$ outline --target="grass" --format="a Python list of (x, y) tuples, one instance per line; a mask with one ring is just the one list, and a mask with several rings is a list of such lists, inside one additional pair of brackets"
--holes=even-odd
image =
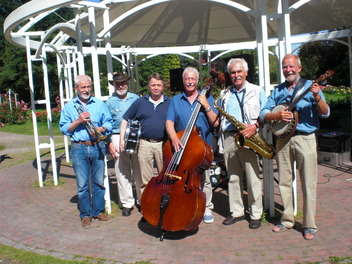
[[(5, 124), (4, 128), (0, 130), (0, 132), (12, 133), (26, 135), (34, 135), (33, 124), (32, 122), (27, 122), (24, 124), (19, 125), (13, 124)], [(40, 136), (49, 135), (48, 125), (45, 123), (38, 123), (38, 133)], [(56, 136), (61, 136), (62, 134), (59, 129), (59, 125), (55, 123), (53, 125), (52, 123), (53, 131), (53, 135)]]
[(25, 264), (48, 264), (46, 263), (55, 264), (75, 264), (96, 263), (100, 263), (96, 261), (92, 262), (89, 258), (85, 258), (81, 257), (80, 260), (67, 260), (56, 258), (51, 256), (41, 255), (31, 252), (26, 251), (21, 249), (17, 249), (9, 246), (4, 245), (0, 245), (0, 263), (4, 263)]

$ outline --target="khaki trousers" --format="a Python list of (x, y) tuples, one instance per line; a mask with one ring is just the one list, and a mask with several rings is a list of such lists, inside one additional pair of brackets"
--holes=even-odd
[(309, 135), (295, 135), (291, 137), (283, 138), (278, 138), (276, 144), (279, 179), (279, 187), (284, 208), (284, 209), (281, 219), (282, 224), (290, 228), (294, 226), (294, 206), (292, 186), (293, 178), (293, 172), (292, 170), (294, 161), (296, 161), (296, 167), (299, 173), (301, 183), (301, 187), (303, 195), (303, 228), (308, 228), (317, 229), (315, 222), (316, 206), (316, 194), (318, 169), (317, 162), (316, 139), (315, 134), (313, 133)]
[(262, 197), (262, 190), (261, 181), (259, 177), (259, 168), (257, 155), (252, 151), (246, 148), (238, 149), (234, 142), (233, 133), (229, 132), (225, 132), (224, 137), (224, 158), (229, 178), (228, 186), (229, 204), (231, 215), (234, 217), (239, 217), (244, 215), (243, 192), (243, 177), (246, 177), (247, 185), (249, 211), (251, 219), (260, 219), (263, 210)]
[[(117, 186), (119, 201), (120, 206), (127, 208), (131, 208), (135, 205), (135, 200), (133, 194), (133, 182), (138, 180), (140, 177), (140, 170), (139, 165), (138, 158), (137, 154), (129, 154), (124, 152), (119, 154), (118, 160), (114, 160), (115, 170), (117, 181)], [(115, 146), (119, 147), (120, 135), (114, 134), (111, 136), (112, 142)]]
[[(142, 139), (140, 141), (138, 153), (138, 158), (140, 166), (141, 173), (141, 177), (138, 182), (136, 181), (136, 186), (140, 186), (137, 189), (137, 193), (139, 200), (146, 186), (152, 177), (159, 175), (163, 167), (163, 142), (152, 143)], [(157, 170), (157, 174), (154, 176), (154, 164)]]

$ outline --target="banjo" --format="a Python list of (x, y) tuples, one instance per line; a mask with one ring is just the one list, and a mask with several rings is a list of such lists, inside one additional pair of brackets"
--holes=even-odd
[[(278, 137), (285, 137), (289, 136), (293, 134), (296, 128), (298, 121), (298, 112), (293, 110), (293, 117), (289, 122), (281, 120), (274, 120), (270, 122), (270, 128), (273, 134)], [(272, 113), (276, 113), (287, 107), (288, 107), (287, 111), (291, 111), (296, 105), (310, 90), (310, 87), (303, 91), (303, 87), (306, 81), (306, 80), (300, 78), (293, 93), (291, 101), (289, 105), (283, 104), (277, 106), (273, 108)], [(314, 81), (318, 83), (322, 82), (331, 77), (335, 73), (331, 70), (328, 70), (317, 79)]]
[(139, 121), (137, 120), (128, 120), (128, 122), (124, 139), (125, 143), (124, 153), (125, 152), (126, 152), (130, 154), (137, 153), (138, 150), (139, 140), (141, 133), (141, 125)]

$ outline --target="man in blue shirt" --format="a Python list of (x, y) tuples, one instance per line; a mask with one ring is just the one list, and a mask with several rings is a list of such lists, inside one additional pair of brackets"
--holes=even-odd
[(223, 152), (226, 167), (229, 178), (228, 187), (229, 204), (231, 215), (226, 218), (223, 222), (224, 225), (231, 225), (237, 222), (245, 219), (245, 211), (243, 199), (243, 185), (246, 181), (248, 196), (248, 204), (250, 219), (249, 228), (256, 229), (261, 226), (261, 217), (263, 209), (262, 200), (262, 189), (261, 180), (259, 174), (258, 158), (255, 152), (247, 148), (236, 146), (234, 138), (237, 133), (241, 133), (245, 138), (249, 138), (257, 133), (259, 126), (259, 115), (267, 100), (265, 92), (262, 88), (247, 81), (248, 65), (244, 59), (240, 58), (234, 58), (228, 61), (227, 68), (232, 84), (228, 89), (220, 102), (220, 107), (228, 114), (234, 117), (245, 128), (241, 130), (234, 124), (222, 116), (221, 125), (221, 138), (219, 146), (219, 152)]
[(302, 69), (301, 63), (299, 57), (293, 54), (288, 54), (284, 56), (282, 63), (282, 70), (286, 81), (277, 86), (269, 97), (267, 103), (260, 113), (261, 120), (267, 122), (278, 120), (284, 121), (290, 123), (293, 119), (293, 114), (286, 106), (279, 111), (272, 111), (275, 106), (287, 104), (294, 94), (300, 94), (295, 89), (311, 90), (295, 105), (295, 110), (298, 114), (298, 123), (295, 132), (290, 136), (277, 138), (276, 147), (278, 171), (280, 179), (279, 186), (280, 191), (284, 208), (281, 218), (281, 223), (273, 228), (273, 232), (278, 233), (293, 228), (295, 222), (294, 215), (292, 187), (293, 175), (293, 165), (295, 161), (301, 180), (301, 184), (303, 195), (303, 222), (302, 226), (303, 230), (302, 234), (305, 240), (315, 239), (317, 228), (315, 223), (317, 178), (318, 174), (316, 137), (314, 133), (319, 127), (319, 118), (328, 118), (330, 114), (330, 109), (318, 84), (307, 80), (301, 88), (297, 87), (300, 80), (300, 73)]
[(145, 188), (149, 181), (154, 175), (154, 162), (156, 166), (158, 175), (160, 173), (163, 167), (163, 144), (166, 140), (167, 137), (165, 129), (166, 112), (169, 106), (170, 100), (166, 95), (163, 95), (164, 85), (164, 81), (162, 75), (158, 73), (154, 73), (148, 78), (149, 94), (137, 99), (125, 113), (121, 122), (120, 131), (120, 147), (122, 151), (124, 148), (124, 143), (123, 139), (125, 135), (128, 120), (138, 120), (141, 124), (141, 133), (138, 151), (138, 158), (140, 166), (140, 171), (141, 177), (135, 179), (137, 196), (138, 198), (137, 202), (140, 206), (140, 199)]
[[(173, 97), (171, 101), (169, 109), (167, 113), (166, 129), (172, 144), (173, 148), (177, 151), (184, 147), (176, 133), (185, 129), (192, 115), (193, 111), (199, 102), (202, 106), (202, 109), (199, 113), (196, 121), (196, 125), (204, 141), (205, 141), (212, 147), (212, 127), (218, 126), (219, 122), (217, 115), (217, 110), (213, 107), (214, 98), (210, 95), (207, 99), (204, 94), (200, 94), (197, 88), (199, 77), (197, 69), (188, 66), (183, 72), (183, 76), (184, 92)], [(212, 200), (212, 188), (210, 180), (210, 173), (208, 169), (205, 172), (202, 189), (206, 197), (206, 207), (204, 217), (203, 219), (205, 223), (211, 223), (215, 220), (212, 214), (213, 205)]]
[(76, 177), (78, 197), (78, 202), (82, 227), (89, 228), (91, 224), (91, 219), (94, 218), (104, 222), (111, 222), (110, 218), (104, 214), (105, 208), (105, 202), (104, 198), (105, 192), (104, 182), (105, 156), (105, 143), (104, 138), (112, 129), (112, 123), (111, 116), (104, 102), (97, 98), (91, 96), (91, 89), (92, 85), (91, 78), (86, 75), (78, 75), (75, 80), (75, 89), (78, 96), (66, 104), (61, 113), (60, 122), (60, 129), (63, 134), (70, 136), (71, 140), (72, 156), (72, 162)]
[(120, 127), (123, 116), (132, 103), (139, 98), (136, 94), (128, 92), (128, 82), (129, 78), (123, 73), (118, 73), (113, 75), (113, 80), (109, 82), (114, 86), (115, 90), (111, 97), (110, 96), (106, 102), (107, 107), (110, 111), (113, 121), (112, 135), (109, 139), (108, 145), (110, 154), (113, 156), (115, 163), (115, 171), (117, 182), (117, 187), (120, 205), (122, 208), (122, 216), (130, 216), (135, 202), (133, 194), (133, 180), (140, 178), (140, 172), (137, 153), (129, 153), (120, 150)]

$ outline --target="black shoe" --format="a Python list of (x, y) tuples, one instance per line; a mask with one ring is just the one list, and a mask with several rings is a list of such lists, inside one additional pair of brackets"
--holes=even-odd
[(123, 207), (122, 211), (122, 215), (125, 216), (130, 216), (131, 214), (131, 212), (133, 208), (127, 208)]
[(235, 217), (230, 216), (226, 218), (222, 223), (224, 225), (231, 225), (236, 223), (236, 222), (244, 220), (245, 218), (244, 216), (236, 217)]
[(257, 229), (261, 227), (261, 220), (259, 219), (253, 220), (255, 219), (251, 219), (249, 224), (249, 228), (252, 229)]

